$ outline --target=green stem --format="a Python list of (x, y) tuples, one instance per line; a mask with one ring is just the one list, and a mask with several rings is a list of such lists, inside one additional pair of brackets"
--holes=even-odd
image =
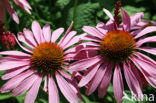
[(73, 23), (74, 21), (73, 26), (73, 30), (74, 28), (76, 23), (76, 19), (77, 9), (78, 0), (74, 0), (74, 5), (73, 18)]

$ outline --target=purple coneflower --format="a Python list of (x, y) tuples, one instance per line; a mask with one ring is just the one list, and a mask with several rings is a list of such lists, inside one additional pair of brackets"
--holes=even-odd
[[(49, 99), (49, 103), (59, 103), (59, 95), (56, 83), (57, 81), (57, 83), (60, 90), (67, 100), (72, 103), (79, 103), (78, 98), (82, 99), (77, 87), (76, 82), (76, 81), (72, 79), (70, 74), (66, 72), (68, 67), (68, 61), (72, 59), (70, 55), (70, 52), (74, 52), (75, 49), (71, 48), (70, 46), (71, 46), (79, 41), (80, 36), (75, 36), (76, 32), (77, 31), (70, 31), (72, 26), (73, 25), (70, 26), (64, 36), (60, 39), (61, 34), (64, 32), (64, 28), (60, 28), (56, 30), (51, 34), (50, 25), (46, 24), (42, 30), (38, 22), (34, 21), (33, 20), (32, 27), (32, 33), (29, 29), (24, 29), (23, 32), (18, 33), (18, 41), (16, 38), (16, 40), (19, 45), (25, 52), (17, 51), (4, 51), (0, 52), (1, 55), (7, 55), (7, 56), (0, 58), (0, 70), (7, 70), (5, 74), (2, 77), (3, 80), (8, 80), (2, 87), (0, 90), (1, 94), (2, 93), (10, 92), (12, 89), (12, 94), (13, 96), (17, 96), (22, 94), (27, 91), (28, 91), (26, 96), (25, 103), (33, 103), (35, 100), (37, 96), (39, 89), (39, 88), (44, 77), (44, 91), (48, 92)], [(20, 44), (19, 41), (27, 45), (26, 47)]]
[(85, 86), (87, 87), (86, 94), (88, 95), (92, 94), (98, 87), (98, 94), (99, 98), (103, 98), (108, 88), (113, 74), (113, 82), (114, 94), (116, 99), (118, 103), (122, 102), (124, 87), (122, 76), (123, 72), (129, 88), (131, 92), (133, 92), (139, 100), (142, 100), (142, 82), (139, 73), (140, 71), (144, 77), (150, 85), (156, 88), (156, 62), (149, 57), (145, 55), (145, 52), (156, 55), (156, 48), (149, 47), (142, 45), (150, 42), (156, 42), (156, 36), (147, 37), (141, 38), (145, 35), (152, 32), (156, 31), (156, 26), (148, 26), (136, 34), (136, 31), (131, 31), (132, 25), (137, 25), (142, 17), (142, 13), (139, 13), (134, 16), (130, 17), (126, 11), (122, 7), (121, 10), (123, 19), (123, 23), (119, 25), (120, 21), (119, 14), (120, 5), (120, 1), (116, 5), (115, 14), (113, 18), (112, 14), (108, 10), (104, 9), (104, 11), (111, 19), (105, 24), (101, 22), (97, 24), (96, 28), (89, 26), (84, 26), (83, 29), (86, 33), (91, 34), (82, 38), (82, 40), (91, 40), (88, 42), (84, 42), (81, 44), (85, 47), (76, 55), (85, 55), (83, 51), (87, 52), (88, 57), (84, 59), (76, 58), (80, 59), (80, 60), (70, 65), (69, 69), (73, 72), (85, 71), (85, 72), (81, 79), (79, 83), (79, 87)]

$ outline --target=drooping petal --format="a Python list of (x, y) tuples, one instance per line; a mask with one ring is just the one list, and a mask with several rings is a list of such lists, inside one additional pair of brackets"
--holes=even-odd
[(138, 52), (134, 54), (138, 55), (136, 56), (141, 59), (149, 62), (155, 65), (156, 65), (156, 61), (155, 61), (149, 57), (141, 53)]
[(39, 77), (38, 78), (38, 74), (34, 74), (24, 80), (13, 90), (12, 95), (13, 96), (17, 96), (22, 94), (28, 90), (34, 83)]
[(123, 16), (123, 22), (124, 30), (126, 31), (130, 31), (131, 21), (130, 22), (130, 17), (126, 11), (122, 8), (121, 7), (121, 11)]
[(145, 35), (152, 32), (156, 31), (156, 26), (149, 26), (147, 27), (137, 34), (134, 38), (136, 39)]
[(93, 27), (89, 26), (83, 26), (82, 30), (83, 28), (83, 32), (84, 31), (89, 34), (90, 34), (99, 38), (102, 38), (103, 37), (103, 33), (102, 35), (98, 30)]
[(47, 24), (43, 27), (43, 35), (46, 41), (46, 42), (50, 42), (51, 37), (51, 33), (50, 26), (51, 25)]
[(49, 80), (48, 89), (49, 96), (48, 94), (49, 102), (50, 103), (59, 103), (59, 97), (58, 90), (56, 86), (55, 82), (52, 77), (53, 76), (49, 76)]
[(93, 93), (99, 85), (105, 73), (106, 69), (106, 65), (104, 64), (103, 64), (96, 73), (94, 77), (91, 81), (89, 85), (88, 86), (87, 91), (86, 89), (86, 94), (89, 95)]
[(124, 67), (124, 72), (127, 84), (128, 84), (128, 86), (130, 89), (136, 96), (139, 100), (143, 100), (143, 97), (139, 95), (142, 95), (142, 90), (136, 76), (134, 74), (131, 69), (132, 68), (129, 68), (124, 62), (123, 69)]
[(138, 49), (146, 52), (151, 54), (156, 55), (156, 48), (148, 47), (139, 47)]
[(21, 66), (23, 67), (19, 67), (9, 70), (3, 75), (2, 75), (1, 79), (2, 77), (2, 80), (6, 80), (12, 78), (17, 75), (29, 68), (31, 66)]
[(64, 31), (64, 28), (59, 28), (55, 30), (52, 34), (51, 40), (52, 42), (56, 42), (57, 40), (61, 35)]
[(152, 37), (147, 37), (139, 40), (136, 42), (136, 46), (140, 46), (145, 43), (147, 43), (156, 42), (156, 36), (150, 36)]
[(75, 93), (73, 89), (69, 86), (68, 82), (61, 77), (60, 74), (59, 75), (56, 71), (56, 79), (59, 87), (62, 93), (66, 98), (69, 102), (74, 103), (79, 103), (77, 94)]
[(20, 74), (14, 77), (5, 83), (0, 90), (1, 93), (5, 93), (8, 92), (13, 89), (17, 87), (24, 79), (28, 77), (35, 72), (32, 70), (27, 70), (27, 71)]
[(68, 79), (68, 82), (70, 86), (75, 92), (81, 100), (85, 103), (85, 100), (83, 99), (79, 90), (79, 88), (76, 80), (74, 79), (73, 78), (71, 75), (61, 70), (59, 70), (59, 72), (67, 81)]
[(118, 103), (121, 103), (122, 101), (123, 94), (124, 88), (122, 77), (122, 76), (119, 65), (116, 65), (115, 72), (114, 70), (113, 84), (114, 94), (116, 99)]
[(4, 2), (8, 12), (13, 19), (17, 24), (19, 24), (19, 20), (17, 15), (15, 11), (8, 1), (9, 0), (4, 0)]
[(48, 80), (47, 75), (45, 75), (44, 86), (43, 90), (46, 92), (48, 91), (48, 89), (47, 82), (48, 84), (47, 80), (47, 78)]
[(32, 24), (32, 26), (31, 27), (35, 38), (38, 44), (42, 43), (41, 42), (41, 36), (42, 38), (41, 34), (42, 36), (42, 30), (39, 23), (37, 21), (33, 21)]
[(141, 68), (139, 69), (140, 71), (144, 70), (145, 71), (149, 74), (155, 78), (156, 78), (156, 68), (155, 70), (156, 64), (153, 64), (153, 63), (146, 60), (145, 60), (138, 58), (132, 58), (132, 59), (136, 65), (137, 62), (138, 66), (139, 64)]
[[(156, 80), (155, 79), (156, 77), (152, 77), (150, 73), (149, 73), (143, 69), (142, 68), (135, 60), (134, 62), (137, 67), (141, 72), (144, 76), (146, 80), (147, 80), (149, 84), (155, 88), (156, 88)], [(131, 59), (134, 60), (134, 59), (135, 58)]]
[(70, 65), (69, 70), (70, 71), (78, 71), (85, 70), (89, 67), (100, 61), (100, 57), (98, 56), (94, 57), (81, 60)]
[(98, 90), (98, 96), (99, 98), (103, 98), (106, 93), (110, 83), (112, 73), (113, 65), (109, 63), (105, 65), (108, 67), (105, 68), (105, 72), (100, 84)]
[(138, 71), (138, 69), (136, 69), (136, 68), (131, 62), (127, 61), (128, 62), (128, 66), (132, 69), (131, 70), (134, 74), (136, 76), (141, 88), (143, 87), (142, 82), (140, 75)]
[(35, 100), (37, 96), (42, 79), (42, 76), (38, 76), (38, 78), (34, 83), (28, 92), (25, 99), (24, 103), (34, 103)]
[(93, 78), (96, 73), (98, 69), (101, 64), (101, 62), (99, 62), (97, 63), (88, 69), (82, 77), (82, 78), (79, 83), (78, 86), (81, 87), (82, 87), (89, 83), (92, 78)]

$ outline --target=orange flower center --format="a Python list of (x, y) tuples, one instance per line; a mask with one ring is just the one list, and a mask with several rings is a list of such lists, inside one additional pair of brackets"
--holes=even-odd
[(32, 67), (36, 69), (41, 72), (47, 72), (45, 73), (53, 72), (59, 69), (60, 69), (60, 68), (63, 63), (64, 58), (64, 54), (63, 49), (56, 44), (54, 43), (42, 43), (40, 44), (34, 49), (33, 54), (31, 58), (31, 63)]
[(112, 61), (123, 61), (127, 59), (133, 52), (135, 49), (135, 42), (136, 44), (135, 40), (131, 34), (127, 32), (118, 30), (113, 30), (115, 31), (111, 31), (106, 34), (107, 35), (103, 37), (101, 42), (100, 45), (101, 52), (103, 56)]

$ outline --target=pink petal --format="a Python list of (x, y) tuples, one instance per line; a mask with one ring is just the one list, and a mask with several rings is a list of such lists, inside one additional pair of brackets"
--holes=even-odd
[(132, 27), (138, 24), (138, 21), (139, 23), (144, 16), (144, 13), (142, 12), (138, 12), (140, 13), (137, 13), (130, 17), (131, 23), (131, 27)]
[(33, 46), (37, 46), (37, 43), (32, 32), (28, 29), (24, 28), (23, 31), (25, 37), (27, 41), (29, 41)]
[[(142, 68), (142, 67), (135, 62), (134, 62), (137, 67), (138, 69), (139, 67), (139, 69), (144, 76), (146, 80), (147, 80), (149, 84), (155, 88), (156, 88), (156, 82), (155, 77), (153, 77), (147, 72), (143, 69)], [(131, 59), (134, 60), (134, 59), (135, 58)]]
[(128, 63), (128, 65), (131, 69), (135, 76), (136, 76), (142, 90), (143, 85), (142, 87), (142, 81), (140, 75), (138, 71), (139, 70), (135, 68), (134, 64), (130, 63), (132, 62), (127, 61)]
[[(156, 67), (156, 64), (154, 64), (153, 63), (146, 60), (144, 60), (139, 58), (132, 58), (133, 61), (135, 62), (137, 62), (138, 65), (140, 65), (141, 68), (139, 69), (141, 72), (142, 70), (146, 71), (149, 74), (155, 78), (156, 78), (156, 69), (155, 68)], [(135, 64), (136, 64), (136, 63)]]
[(1, 93), (5, 93), (8, 92), (13, 89), (17, 87), (24, 79), (28, 77), (35, 72), (31, 70), (29, 70), (27, 71), (22, 73), (14, 77), (5, 83), (0, 90)]
[(34, 103), (35, 100), (37, 96), (39, 89), (42, 79), (42, 76), (39, 76), (38, 78), (34, 83), (28, 92), (25, 99), (24, 103)]
[(68, 41), (64, 46), (64, 48), (67, 48), (77, 43), (79, 43), (79, 42), (81, 39), (82, 38), (87, 34), (80, 34), (82, 35), (73, 36), (75, 37), (71, 38), (72, 39)]
[(18, 40), (22, 42), (28, 46), (30, 48), (34, 48), (34, 46), (29, 40), (25, 38), (24, 34), (21, 32), (19, 32), (17, 36), (18, 36)]
[(85, 103), (84, 99), (83, 99), (79, 90), (79, 88), (76, 80), (71, 77), (72, 76), (67, 73), (61, 70), (59, 70), (59, 74), (60, 72), (62, 76), (66, 79), (67, 79), (70, 86), (75, 92), (81, 100)]
[(24, 71), (30, 67), (31, 66), (21, 66), (23, 67), (19, 67), (9, 70), (3, 75), (2, 75), (1, 79), (2, 77), (2, 80), (5, 80), (10, 79)]
[(137, 57), (141, 59), (149, 62), (153, 64), (156, 64), (156, 61), (155, 61), (149, 57), (141, 53), (138, 52), (134, 54), (137, 54)]
[(89, 83), (92, 78), (93, 78), (96, 73), (98, 69), (101, 64), (101, 62), (99, 62), (97, 63), (88, 69), (82, 77), (82, 78), (79, 83), (78, 86), (81, 87), (82, 87)]
[(89, 34), (90, 34), (99, 38), (102, 38), (103, 37), (103, 33), (102, 35), (98, 30), (93, 27), (89, 26), (83, 26), (82, 30), (83, 28), (83, 32), (84, 31)]
[(64, 38), (66, 38), (66, 37), (69, 33), (71, 30), (73, 26), (73, 23), (75, 22), (72, 21), (65, 34)]
[(13, 19), (17, 24), (19, 24), (19, 20), (17, 15), (13, 8), (8, 1), (9, 0), (4, 0), (4, 2), (6, 6), (8, 12)]
[(51, 35), (51, 31), (50, 26), (51, 25), (47, 24), (43, 27), (43, 35), (46, 41), (46, 42), (50, 42)]
[(113, 65), (109, 63), (105, 65), (107, 65), (106, 69), (105, 67), (105, 72), (100, 84), (98, 90), (98, 96), (99, 98), (103, 98), (106, 93), (110, 83), (112, 73)]
[(64, 31), (64, 28), (59, 28), (55, 30), (52, 34), (51, 40), (52, 42), (56, 42), (57, 40), (61, 35)]
[(90, 35), (87, 35), (83, 37), (82, 40), (88, 40), (92, 41), (101, 42), (101, 39), (98, 38)]
[(86, 95), (89, 95), (93, 93), (96, 89), (100, 83), (105, 73), (106, 69), (106, 65), (104, 65), (106, 64), (102, 65), (96, 73), (94, 77), (88, 86), (87, 90), (86, 91)]
[(38, 74), (34, 74), (32, 75), (21, 82), (13, 91), (12, 96), (17, 96), (22, 94), (28, 90), (34, 83), (39, 77)]
[[(21, 45), (15, 36), (14, 36), (17, 43), (23, 50), (27, 52), (32, 53), (32, 50)], [(22, 37), (23, 34), (21, 33), (17, 33), (19, 34), (17, 35)], [(18, 38), (19, 38), (19, 37), (18, 36)]]
[(148, 37), (138, 40), (140, 41), (137, 41), (136, 45), (139, 46), (140, 46), (145, 43), (147, 43), (156, 42), (156, 36), (150, 36), (152, 37)]
[(135, 40), (136, 39), (145, 35), (146, 34), (153, 32), (155, 32), (156, 31), (156, 27), (154, 26), (149, 26), (144, 29), (139, 33), (135, 36)]
[(1, 53), (0, 51), (0, 55), (6, 55), (17, 56), (21, 56), (28, 57), (28, 58), (32, 55), (29, 55), (29, 54), (18, 51), (2, 51)]
[(85, 70), (89, 67), (100, 61), (100, 56), (95, 56), (97, 57), (93, 57), (88, 59), (84, 59), (74, 63), (70, 65), (69, 70), (72, 71), (78, 71)]
[(139, 47), (138, 49), (146, 52), (151, 54), (156, 55), (156, 48), (146, 47)]
[(76, 31), (72, 31), (68, 33), (69, 34), (65, 36), (59, 41), (61, 42), (57, 43), (63, 47), (72, 39), (77, 32)]
[(48, 84), (47, 79), (47, 75), (45, 75), (44, 86), (43, 90), (46, 92), (48, 91), (47, 82)]
[(131, 21), (130, 22), (130, 17), (126, 11), (122, 8), (121, 7), (121, 11), (123, 16), (123, 24), (125, 31), (130, 31)]
[(128, 84), (128, 86), (133, 93), (136, 94), (136, 95), (139, 100), (143, 100), (143, 97), (139, 96), (142, 94), (142, 90), (136, 76), (134, 74), (131, 70), (131, 68), (129, 68), (124, 62), (124, 66), (123, 69), (124, 67), (124, 72), (127, 84)]
[(31, 25), (33, 33), (36, 40), (39, 45), (41, 43), (41, 39), (42, 35), (41, 37), (42, 33), (42, 30), (39, 23), (37, 21), (33, 21), (32, 23), (32, 27)]
[(9, 62), (4, 62), (0, 63), (0, 70), (7, 70), (15, 68), (21, 66), (25, 66), (30, 64), (30, 61), (7, 61)]
[[(75, 54), (73, 59), (78, 60), (80, 60), (88, 58), (94, 57), (98, 55), (98, 51), (97, 50), (99, 49), (95, 48), (94, 49), (92, 48), (87, 48), (83, 49), (76, 54)], [(72, 57), (71, 55), (70, 57)]]
[(57, 87), (54, 80), (53, 80), (52, 76), (49, 76), (49, 83), (48, 87), (49, 99), (49, 103), (59, 103), (59, 96)]
[(106, 26), (103, 22), (99, 22), (96, 26), (96, 27), (104, 36), (108, 31), (106, 28)]
[(60, 43), (61, 45), (65, 38), (66, 39), (67, 38), (68, 40), (67, 35), (68, 37), (73, 25), (73, 20), (71, 24), (72, 25), (70, 25), (62, 39), (58, 42)]
[(66, 98), (69, 102), (74, 103), (79, 103), (77, 94), (76, 94), (72, 88), (70, 86), (66, 80), (64, 80), (56, 71), (56, 79), (59, 87), (62, 93)]
[(0, 5), (0, 13), (1, 11), (0, 17), (0, 21), (3, 22), (4, 22), (5, 18), (5, 10), (4, 6)]
[(112, 20), (114, 20), (114, 18), (112, 14), (106, 9), (104, 7), (103, 11), (107, 14), (105, 15), (110, 16), (108, 17)]
[(119, 65), (116, 65), (115, 72), (114, 70), (113, 84), (114, 91), (114, 95), (118, 103), (121, 103), (122, 101), (123, 94), (124, 88), (122, 77), (122, 76)]

